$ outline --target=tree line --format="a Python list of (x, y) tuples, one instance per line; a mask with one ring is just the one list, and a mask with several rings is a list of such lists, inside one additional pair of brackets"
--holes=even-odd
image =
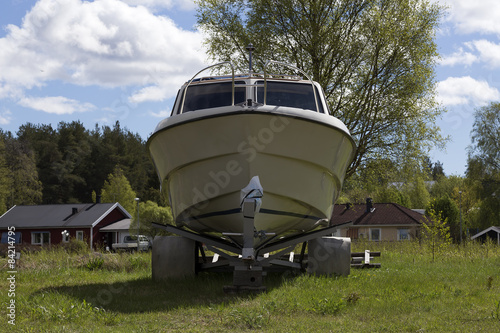
[(80, 203), (91, 202), (93, 192), (100, 194), (109, 176), (118, 169), (122, 171), (136, 195), (145, 200), (161, 203), (158, 178), (145, 147), (145, 142), (139, 135), (121, 127), (119, 121), (112, 126), (96, 126), (91, 130), (86, 129), (80, 121), (60, 122), (55, 129), (51, 125), (27, 123), (21, 126), (15, 136), (10, 132), (0, 131), (0, 213), (15, 205)]

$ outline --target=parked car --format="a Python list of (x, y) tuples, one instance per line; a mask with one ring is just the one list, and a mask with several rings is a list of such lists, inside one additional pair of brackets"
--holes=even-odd
[(124, 236), (123, 242), (117, 243), (112, 244), (112, 249), (115, 251), (137, 251), (139, 245), (139, 251), (148, 251), (152, 249), (152, 245), (149, 239), (144, 235), (139, 235), (139, 243), (137, 241), (137, 236), (133, 235)]

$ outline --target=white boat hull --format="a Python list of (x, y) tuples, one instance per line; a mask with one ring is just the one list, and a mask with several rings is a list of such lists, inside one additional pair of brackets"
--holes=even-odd
[(254, 176), (259, 176), (264, 192), (261, 210), (255, 217), (255, 230), (280, 235), (305, 232), (329, 221), (334, 203), (339, 194), (347, 167), (351, 161), (355, 146), (344, 125), (334, 117), (314, 112), (287, 108), (263, 107), (246, 112), (234, 107), (225, 107), (216, 109), (197, 111), (168, 118), (161, 123), (148, 143), (149, 149), (162, 183), (162, 190), (168, 195), (176, 224), (203, 233), (243, 233), (243, 218), (240, 208), (240, 192)]

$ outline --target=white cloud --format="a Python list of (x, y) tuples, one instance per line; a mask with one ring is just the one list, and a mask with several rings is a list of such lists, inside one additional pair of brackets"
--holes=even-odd
[(483, 106), (491, 101), (500, 99), (500, 94), (499, 90), (489, 85), (488, 82), (474, 79), (469, 76), (463, 77), (450, 77), (443, 81), (439, 82), (437, 88), (438, 98), (444, 106), (450, 106), (466, 104), (471, 104), (475, 106)]
[(10, 122), (12, 118), (11, 117), (12, 113), (8, 110), (4, 110), (6, 111), (0, 112), (0, 125), (8, 125)]
[(175, 7), (186, 11), (195, 9), (195, 4), (193, 0), (121, 0), (130, 5), (139, 5), (147, 7), (152, 9), (165, 8), (170, 9)]
[(459, 48), (459, 50), (451, 55), (447, 56), (444, 56), (440, 62), (441, 65), (446, 66), (464, 65), (469, 66), (478, 61), (478, 57), (470, 52), (464, 51), (464, 49), (463, 48)]
[(487, 34), (491, 33), (500, 35), (500, 26), (498, 23), (498, 19), (500, 16), (500, 1), (496, 0), (483, 0), (479, 1), (463, 0), (440, 0), (440, 2), (449, 6), (448, 13), (446, 20), (452, 22), (455, 27), (459, 32), (467, 34), (472, 33), (480, 33)]
[(166, 118), (170, 116), (171, 112), (171, 110), (167, 110), (162, 110), (158, 112), (150, 112), (149, 114), (154, 117), (159, 118)]
[(113, 117), (109, 115), (107, 115), (96, 119), (96, 122), (100, 124), (105, 124), (109, 125), (115, 123), (117, 119), (116, 117)]
[(61, 115), (66, 114), (71, 114), (75, 112), (83, 112), (90, 111), (96, 107), (89, 103), (81, 103), (75, 100), (60, 96), (56, 96), (54, 97), (43, 97), (39, 98), (35, 97), (26, 97), (19, 100), (18, 104), (22, 106), (49, 113)]
[(475, 48), (479, 53), (481, 61), (487, 63), (491, 67), (495, 68), (500, 66), (500, 45), (483, 39), (481, 40), (477, 40), (472, 42)]
[[(448, 66), (462, 65), (469, 66), (478, 63), (486, 64), (488, 67), (495, 68), (500, 67), (500, 45), (494, 42), (490, 41), (492, 35), (500, 36), (500, 26), (498, 19), (500, 16), (500, 1), (496, 0), (483, 0), (479, 1), (463, 0), (437, 0), (442, 4), (448, 6), (445, 20), (448, 24), (442, 24), (442, 30), (452, 29), (448, 34), (451, 35), (456, 34), (473, 35), (474, 40), (465, 43), (452, 54), (444, 56), (440, 62), (441, 65)], [(483, 38), (478, 39), (478, 35), (491, 35)]]
[(165, 99), (167, 95), (167, 91), (158, 86), (149, 86), (141, 89), (137, 92), (130, 96), (129, 101), (129, 102), (134, 103), (140, 103), (146, 101), (161, 101)]
[[(193, 1), (174, 0), (165, 2), (158, 0), (141, 1), (97, 0), (90, 2), (79, 0), (39, 0), (24, 18), (21, 26), (7, 25), (7, 36), (0, 38), (0, 98), (14, 97), (20, 100), (26, 90), (36, 87), (42, 87), (53, 81), (60, 81), (76, 85), (93, 85), (109, 87), (120, 87), (129, 86), (138, 91), (131, 99), (138, 101), (158, 100), (174, 96), (179, 86), (192, 74), (193, 70), (203, 67), (206, 57), (202, 45), (202, 33), (183, 30), (167, 17), (155, 15), (145, 6), (158, 7), (175, 6), (184, 8)], [(144, 5), (132, 6), (140, 1)]]
[(441, 65), (446, 66), (450, 66), (461, 65), (470, 66), (475, 63), (482, 63), (491, 68), (496, 68), (500, 67), (500, 45), (484, 39), (476, 40), (464, 43), (464, 46), (470, 51), (465, 51), (464, 48), (460, 47), (457, 52), (447, 56), (444, 56), (440, 62)]

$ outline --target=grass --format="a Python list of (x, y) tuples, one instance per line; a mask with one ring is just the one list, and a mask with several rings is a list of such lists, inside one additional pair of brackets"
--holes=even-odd
[[(493, 245), (469, 244), (463, 247), (449, 246), (440, 250), (434, 261), (427, 247), (414, 242), (400, 243), (353, 243), (353, 252), (368, 249), (382, 252), (380, 269), (366, 270), (352, 269), (349, 277), (329, 277), (287, 274), (271, 274), (266, 278), (267, 292), (259, 295), (228, 295), (223, 293), (222, 286), (231, 284), (231, 274), (204, 273), (194, 278), (156, 282), (151, 280), (150, 254), (96, 254), (85, 252), (71, 253), (61, 248), (22, 255), (16, 275), (15, 295), (16, 307), (16, 325), (7, 327), (14, 332), (224, 332), (229, 330), (239, 332), (494, 332), (500, 331), (500, 248)], [(0, 259), (2, 270), (0, 302), (5, 305), (11, 300), (4, 291), (9, 289), (6, 259)], [(0, 320), (8, 321), (6, 305), (0, 307)]]

